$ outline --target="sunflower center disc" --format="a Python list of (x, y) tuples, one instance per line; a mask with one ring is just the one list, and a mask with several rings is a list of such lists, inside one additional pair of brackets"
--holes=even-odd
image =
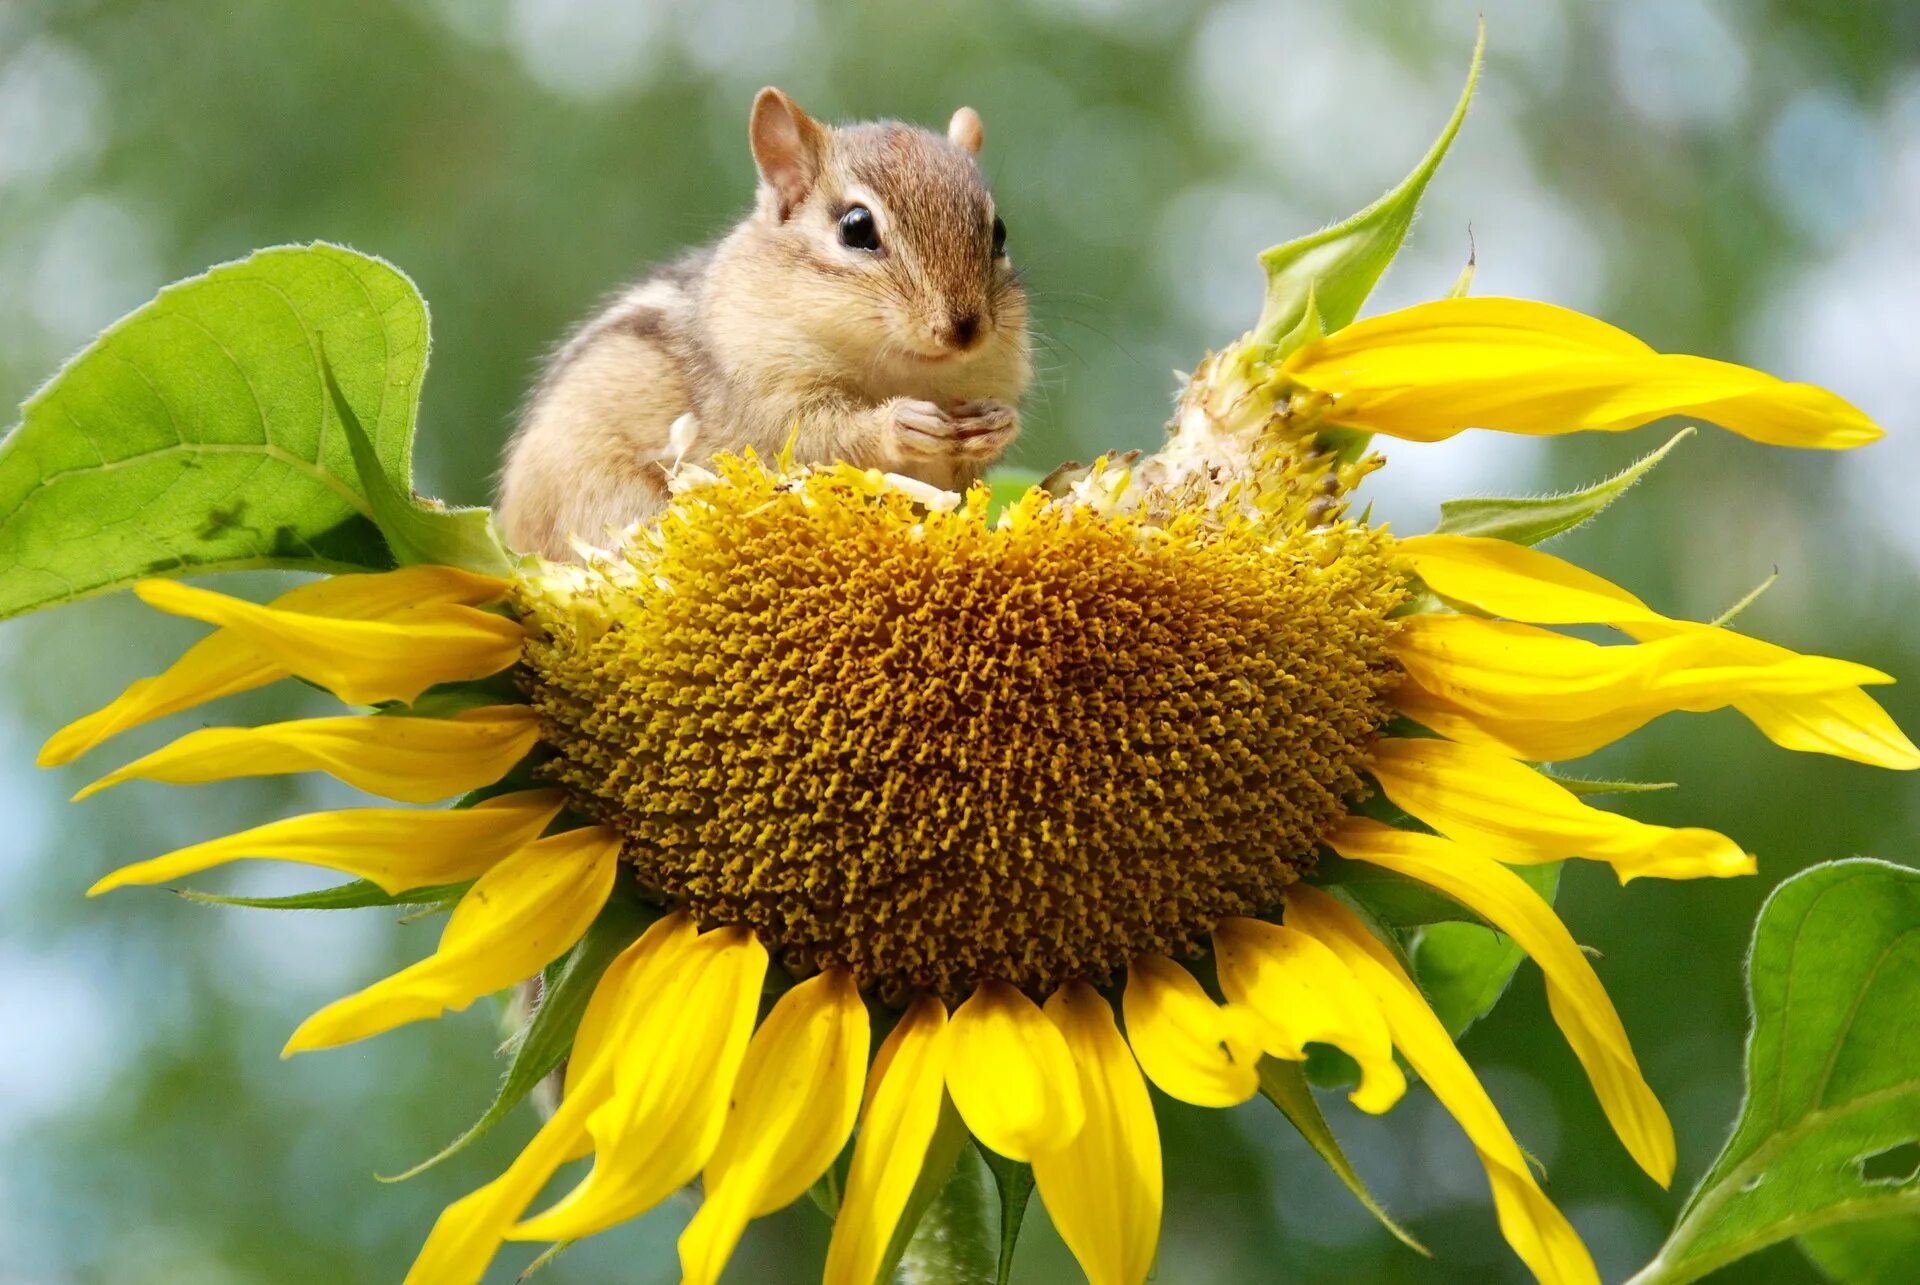
[(747, 924), (795, 971), (840, 964), (883, 998), (925, 988), (954, 1002), (984, 979), (1002, 979), (1041, 994), (1068, 978), (1105, 979), (1140, 952), (1186, 954), (1222, 915), (1261, 912), (1310, 864), (1318, 840), (1364, 790), (1361, 774), (1398, 672), (1385, 652), (1400, 591), (1373, 532), (1350, 527), (1282, 535), (1181, 519), (1162, 529), (1028, 502), (996, 530), (979, 504), (933, 515), (844, 471), (789, 482), (741, 465), (723, 483), (682, 498), (660, 525), (605, 565), (529, 577), (519, 594), (529, 624), (528, 685), (555, 756), (547, 769), (593, 819), (619, 828), (640, 879), (710, 924)]

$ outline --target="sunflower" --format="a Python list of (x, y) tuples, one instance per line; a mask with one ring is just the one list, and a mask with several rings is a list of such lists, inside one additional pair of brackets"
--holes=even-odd
[[(434, 955), (311, 1016), (287, 1052), (333, 1047), (465, 1006), (541, 973), (577, 944), (616, 895), (650, 906), (653, 922), (605, 966), (578, 1021), (558, 1108), (506, 1173), (445, 1211), (408, 1280), (476, 1281), (504, 1240), (572, 1241), (636, 1216), (699, 1177), (705, 1200), (679, 1244), (686, 1280), (715, 1281), (747, 1222), (806, 1193), (852, 1142), (825, 1279), (867, 1285), (881, 1269), (946, 1109), (994, 1154), (1029, 1164), (1052, 1220), (1095, 1283), (1139, 1283), (1154, 1261), (1163, 1187), (1149, 1083), (1189, 1104), (1230, 1107), (1261, 1090), (1263, 1068), (1329, 1044), (1357, 1063), (1356, 1107), (1386, 1112), (1416, 1072), (1474, 1141), (1508, 1242), (1542, 1281), (1594, 1281), (1594, 1268), (1392, 945), (1324, 872), (1324, 853), (1427, 885), (1512, 937), (1543, 968), (1552, 1010), (1625, 1148), (1660, 1183), (1675, 1167), (1673, 1134), (1590, 963), (1540, 893), (1510, 867), (1597, 858), (1624, 879), (1746, 875), (1755, 861), (1725, 835), (1647, 824), (1594, 806), (1536, 766), (1589, 754), (1664, 713), (1735, 707), (1779, 745), (1910, 770), (1920, 755), (1863, 689), (1886, 674), (1661, 614), (1627, 591), (1525, 543), (1450, 532), (1404, 538), (1347, 516), (1348, 494), (1380, 461), (1350, 449), (1355, 432), (1431, 441), (1469, 425), (1521, 433), (1619, 429), (1686, 412), (1768, 443), (1857, 446), (1878, 430), (1833, 394), (1704, 359), (1658, 354), (1601, 322), (1539, 303), (1459, 297), (1369, 319), (1291, 349), (1252, 340), (1204, 365), (1184, 396), (1168, 447), (1146, 460), (1102, 461), (994, 512), (985, 487), (958, 496), (865, 470), (729, 458), (714, 475), (684, 469), (666, 517), (576, 566), (529, 561), (508, 578), (431, 565), (320, 579), (263, 606), (166, 580), (136, 586), (147, 605), (217, 627), (173, 666), (51, 738), (41, 762), (65, 763), (121, 730), (292, 675), (375, 712), (193, 732), (85, 788), (315, 771), (406, 804), (477, 794), (455, 810), (368, 808), (293, 817), (118, 869), (92, 890), (159, 883), (240, 859), (294, 860), (358, 876), (393, 894), (448, 888), (458, 897)], [(564, 1162), (591, 1153), (587, 1176), (549, 1208), (529, 1209)], [(1632, 641), (1607, 645), (1558, 630), (1611, 625)]]
[[(1622, 485), (1559, 502), (1551, 519), (1510, 516), (1405, 538), (1350, 512), (1374, 434), (1421, 443), (1473, 428), (1519, 434), (1614, 431), (1686, 414), (1771, 445), (1849, 449), (1880, 431), (1835, 394), (1705, 358), (1659, 353), (1606, 323), (1539, 302), (1453, 297), (1353, 322), (1459, 118), (1418, 172), (1371, 212), (1270, 256), (1270, 306), (1256, 329), (1194, 371), (1161, 450), (1065, 470), (1007, 502), (981, 487), (956, 495), (872, 471), (743, 457), (679, 471), (666, 515), (567, 565), (522, 559), (503, 575), (429, 562), (311, 581), (264, 605), (163, 579), (135, 586), (145, 604), (214, 627), (174, 665), (53, 736), (40, 762), (63, 765), (129, 728), (291, 676), (365, 712), (192, 732), (83, 789), (317, 771), (404, 805), (298, 815), (120, 868), (91, 890), (168, 882), (236, 860), (292, 860), (356, 877), (331, 904), (428, 904), (452, 911), (434, 954), (308, 1017), (286, 1052), (335, 1048), (533, 981), (558, 1104), (505, 1172), (443, 1211), (406, 1279), (414, 1285), (476, 1282), (507, 1240), (565, 1244), (637, 1216), (698, 1179), (703, 1202), (678, 1243), (685, 1281), (715, 1282), (748, 1223), (814, 1190), (837, 1209), (824, 1279), (870, 1285), (889, 1269), (964, 1140), (1028, 1167), (1055, 1225), (1094, 1285), (1139, 1285), (1153, 1267), (1164, 1198), (1150, 1084), (1182, 1102), (1218, 1108), (1298, 1090), (1310, 1050), (1337, 1049), (1357, 1108), (1386, 1113), (1418, 1076), (1474, 1143), (1506, 1241), (1542, 1282), (1596, 1282), (1593, 1263), (1435, 1013), (1365, 886), (1412, 887), (1511, 937), (1543, 970), (1551, 1010), (1624, 1148), (1660, 1184), (1674, 1171), (1674, 1134), (1592, 965), (1527, 874), (1570, 858), (1606, 861), (1621, 880), (1749, 875), (1755, 859), (1726, 835), (1646, 823), (1588, 803), (1589, 786), (1552, 772), (1667, 713), (1735, 708), (1778, 746), (1903, 770), (1920, 754), (1864, 689), (1888, 675), (1661, 613), (1628, 591), (1532, 545), (1596, 512)], [(565, 1195), (535, 1207), (562, 1167), (592, 1157)]]

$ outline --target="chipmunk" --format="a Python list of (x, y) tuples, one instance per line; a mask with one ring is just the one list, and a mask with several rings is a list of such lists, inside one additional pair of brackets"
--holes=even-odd
[(770, 458), (791, 444), (797, 463), (846, 461), (961, 490), (1002, 454), (1019, 430), (1016, 404), (1031, 375), (1025, 290), (1005, 254), (1006, 231), (975, 160), (984, 139), (980, 115), (966, 106), (954, 113), (945, 136), (892, 121), (833, 127), (817, 122), (777, 88), (765, 88), (753, 102), (748, 137), (760, 179), (755, 210), (717, 244), (687, 256), (627, 289), (561, 345), (529, 400), (502, 471), (500, 514), (512, 546), (559, 560), (573, 556), (570, 536), (594, 543), (665, 506), (670, 468), (749, 447)]

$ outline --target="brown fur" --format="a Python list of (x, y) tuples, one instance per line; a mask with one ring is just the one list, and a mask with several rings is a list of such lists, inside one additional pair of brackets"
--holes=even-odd
[[(1030, 378), (1026, 294), (1006, 260), (991, 257), (993, 203), (973, 156), (982, 136), (977, 115), (962, 108), (946, 136), (888, 121), (833, 129), (813, 121), (779, 91), (765, 89), (756, 101), (750, 135), (762, 181), (756, 210), (716, 246), (682, 260), (631, 287), (561, 347), (530, 400), (502, 472), (500, 509), (507, 538), (515, 547), (555, 558), (570, 557), (569, 536), (595, 542), (664, 505), (672, 424), (690, 412), (698, 425), (687, 463), (750, 447), (770, 457), (791, 443), (800, 463), (839, 460), (901, 472), (943, 486), (963, 486), (986, 468), (1018, 432), (1015, 404)], [(839, 241), (838, 219), (855, 202), (872, 208), (881, 233), (878, 252), (853, 251)], [(978, 336), (969, 348), (958, 343), (958, 328), (972, 315)]]

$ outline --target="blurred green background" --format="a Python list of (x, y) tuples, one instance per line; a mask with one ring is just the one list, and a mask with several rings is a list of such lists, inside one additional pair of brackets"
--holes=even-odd
[[(1908, 729), (1920, 728), (1920, 509), (1910, 496), (1920, 452), (1920, 7), (1907, 0), (1461, 0), (1202, 4), (1187, 0), (1008, 0), (995, 4), (586, 0), (14, 1), (0, 4), (0, 399), (16, 403), (97, 329), (168, 281), (266, 244), (326, 237), (386, 256), (411, 272), (434, 307), (436, 347), (418, 452), (424, 489), (483, 502), (514, 410), (545, 348), (603, 293), (653, 260), (725, 229), (751, 196), (743, 122), (753, 90), (773, 81), (823, 117), (894, 115), (936, 124), (967, 102), (987, 120), (986, 164), (1035, 295), (1046, 369), (1016, 461), (1036, 466), (1156, 440), (1176, 370), (1246, 327), (1259, 302), (1255, 251), (1354, 210), (1404, 172), (1445, 118), (1484, 8), (1491, 59), (1474, 112), (1379, 307), (1442, 292), (1477, 241), (1481, 292), (1529, 295), (1594, 311), (1663, 346), (1737, 359), (1839, 388), (1887, 425), (1891, 440), (1849, 459), (1771, 450), (1707, 432), (1565, 550), (1676, 613), (1712, 616), (1777, 567), (1781, 580), (1742, 623), (1796, 648), (1841, 653), (1909, 679), (1885, 698)], [(89, 903), (79, 894), (104, 869), (346, 794), (282, 779), (182, 793), (138, 784), (69, 811), (63, 801), (99, 764), (39, 775), (27, 765), (44, 735), (170, 659), (197, 629), (111, 598), (0, 628), (0, 1285), (397, 1281), (439, 1206), (491, 1175), (531, 1129), (530, 1111), (471, 1153), (398, 1188), (375, 1184), (459, 1132), (491, 1096), (494, 1032), (482, 1010), (284, 1065), (274, 1054), (300, 1016), (429, 948), (435, 925), (395, 930), (388, 915), (211, 911), (152, 890)], [(1778, 751), (1733, 715), (1667, 719), (1593, 764), (1595, 772), (1684, 783), (1628, 804), (1639, 816), (1724, 828), (1762, 856), (1758, 880), (1615, 887), (1602, 869), (1573, 870), (1561, 905), (1598, 964), (1680, 1133), (1677, 1190), (1658, 1191), (1614, 1143), (1529, 969), (1464, 1046), (1612, 1282), (1645, 1262), (1735, 1114), (1745, 1013), (1740, 958), (1763, 894), (1801, 865), (1860, 852), (1912, 862), (1916, 784), (1890, 773)], [(1421, 1261), (1377, 1229), (1268, 1107), (1208, 1113), (1163, 1103), (1169, 1194), (1161, 1281), (1519, 1281), (1466, 1141), (1420, 1089), (1382, 1120), (1327, 1106), (1382, 1200), (1438, 1252)], [(1373, 493), (1401, 530), (1424, 530), (1440, 497), (1587, 482), (1665, 439), (1652, 428), (1627, 439), (1532, 442), (1471, 435), (1437, 447), (1395, 446)], [(679, 1202), (563, 1256), (547, 1279), (578, 1285), (676, 1280), (671, 1244), (691, 1210)], [(825, 1222), (805, 1206), (754, 1226), (729, 1280), (816, 1280)], [(1025, 1282), (1078, 1279), (1038, 1213), (1019, 1260)], [(1815, 1279), (1786, 1246), (1726, 1271), (1729, 1282)], [(219, 886), (263, 892), (312, 886), (299, 872), (239, 871)], [(177, 733), (171, 725), (109, 752), (115, 762)], [(281, 690), (217, 718), (287, 710)]]

